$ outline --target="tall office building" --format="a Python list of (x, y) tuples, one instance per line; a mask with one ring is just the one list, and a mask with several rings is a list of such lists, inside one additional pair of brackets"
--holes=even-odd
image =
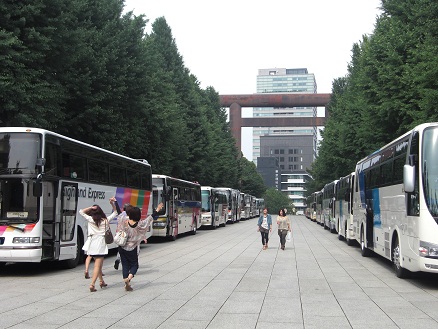
[[(293, 202), (298, 214), (303, 213), (305, 208), (305, 184), (311, 177), (306, 171), (315, 159), (317, 150), (317, 127), (253, 127), (253, 159), (268, 157), (274, 157), (278, 159), (278, 164), (281, 171), (281, 185), (280, 190), (286, 193)], [(260, 69), (257, 78), (257, 93), (317, 93), (317, 87), (314, 75), (305, 68), (288, 69), (284, 68), (273, 68), (269, 69)], [(264, 107), (262, 108), (253, 108), (253, 117), (271, 116), (282, 117), (317, 117), (317, 107), (304, 107), (282, 108)]]
[[(314, 75), (305, 68), (288, 69), (284, 68), (274, 68), (270, 69), (259, 69), (257, 80), (257, 93), (304, 93), (308, 94), (317, 92), (317, 87)], [(307, 135), (313, 137), (314, 157), (316, 157), (317, 139), (317, 127), (253, 127), (253, 160), (256, 160), (261, 155), (260, 148), (260, 136), (283, 135)], [(265, 107), (261, 108), (256, 108), (253, 108), (253, 117), (273, 116), (280, 117), (317, 117), (317, 107), (304, 107), (282, 108)], [(286, 170), (289, 168), (281, 168)]]

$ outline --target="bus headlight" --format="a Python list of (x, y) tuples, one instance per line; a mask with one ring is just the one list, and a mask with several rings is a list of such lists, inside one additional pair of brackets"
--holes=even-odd
[(419, 255), (423, 257), (438, 258), (438, 245), (432, 244), (424, 241), (420, 241), (419, 251)]
[(38, 237), (14, 237), (12, 242), (14, 243), (21, 244), (38, 243), (40, 242), (40, 238)]

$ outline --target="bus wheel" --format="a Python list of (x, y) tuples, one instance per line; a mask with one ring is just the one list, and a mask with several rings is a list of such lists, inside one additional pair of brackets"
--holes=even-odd
[(368, 257), (370, 255), (370, 251), (369, 249), (365, 247), (364, 232), (363, 228), (362, 227), (360, 238), (361, 255), (364, 257)]
[(399, 243), (398, 236), (395, 240), (394, 246), (392, 254), (392, 259), (395, 272), (397, 277), (400, 278), (406, 278), (408, 277), (409, 271), (402, 267), (401, 264), (400, 244)]

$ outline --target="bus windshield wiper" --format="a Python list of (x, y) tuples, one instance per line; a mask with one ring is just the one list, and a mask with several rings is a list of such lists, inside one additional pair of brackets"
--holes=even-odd
[(26, 231), (24, 230), (26, 229), (22, 228), (8, 224), (7, 226), (21, 231), (22, 232)]

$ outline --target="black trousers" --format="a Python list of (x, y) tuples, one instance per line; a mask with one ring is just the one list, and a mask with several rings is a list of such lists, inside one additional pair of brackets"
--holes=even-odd
[(260, 227), (260, 231), (262, 240), (262, 244), (263, 246), (267, 244), (268, 244), (269, 236), (269, 230), (266, 229), (262, 227)]
[(285, 246), (286, 240), (286, 238), (288, 231), (287, 229), (278, 229), (278, 234), (280, 238), (280, 242), (281, 246)]

